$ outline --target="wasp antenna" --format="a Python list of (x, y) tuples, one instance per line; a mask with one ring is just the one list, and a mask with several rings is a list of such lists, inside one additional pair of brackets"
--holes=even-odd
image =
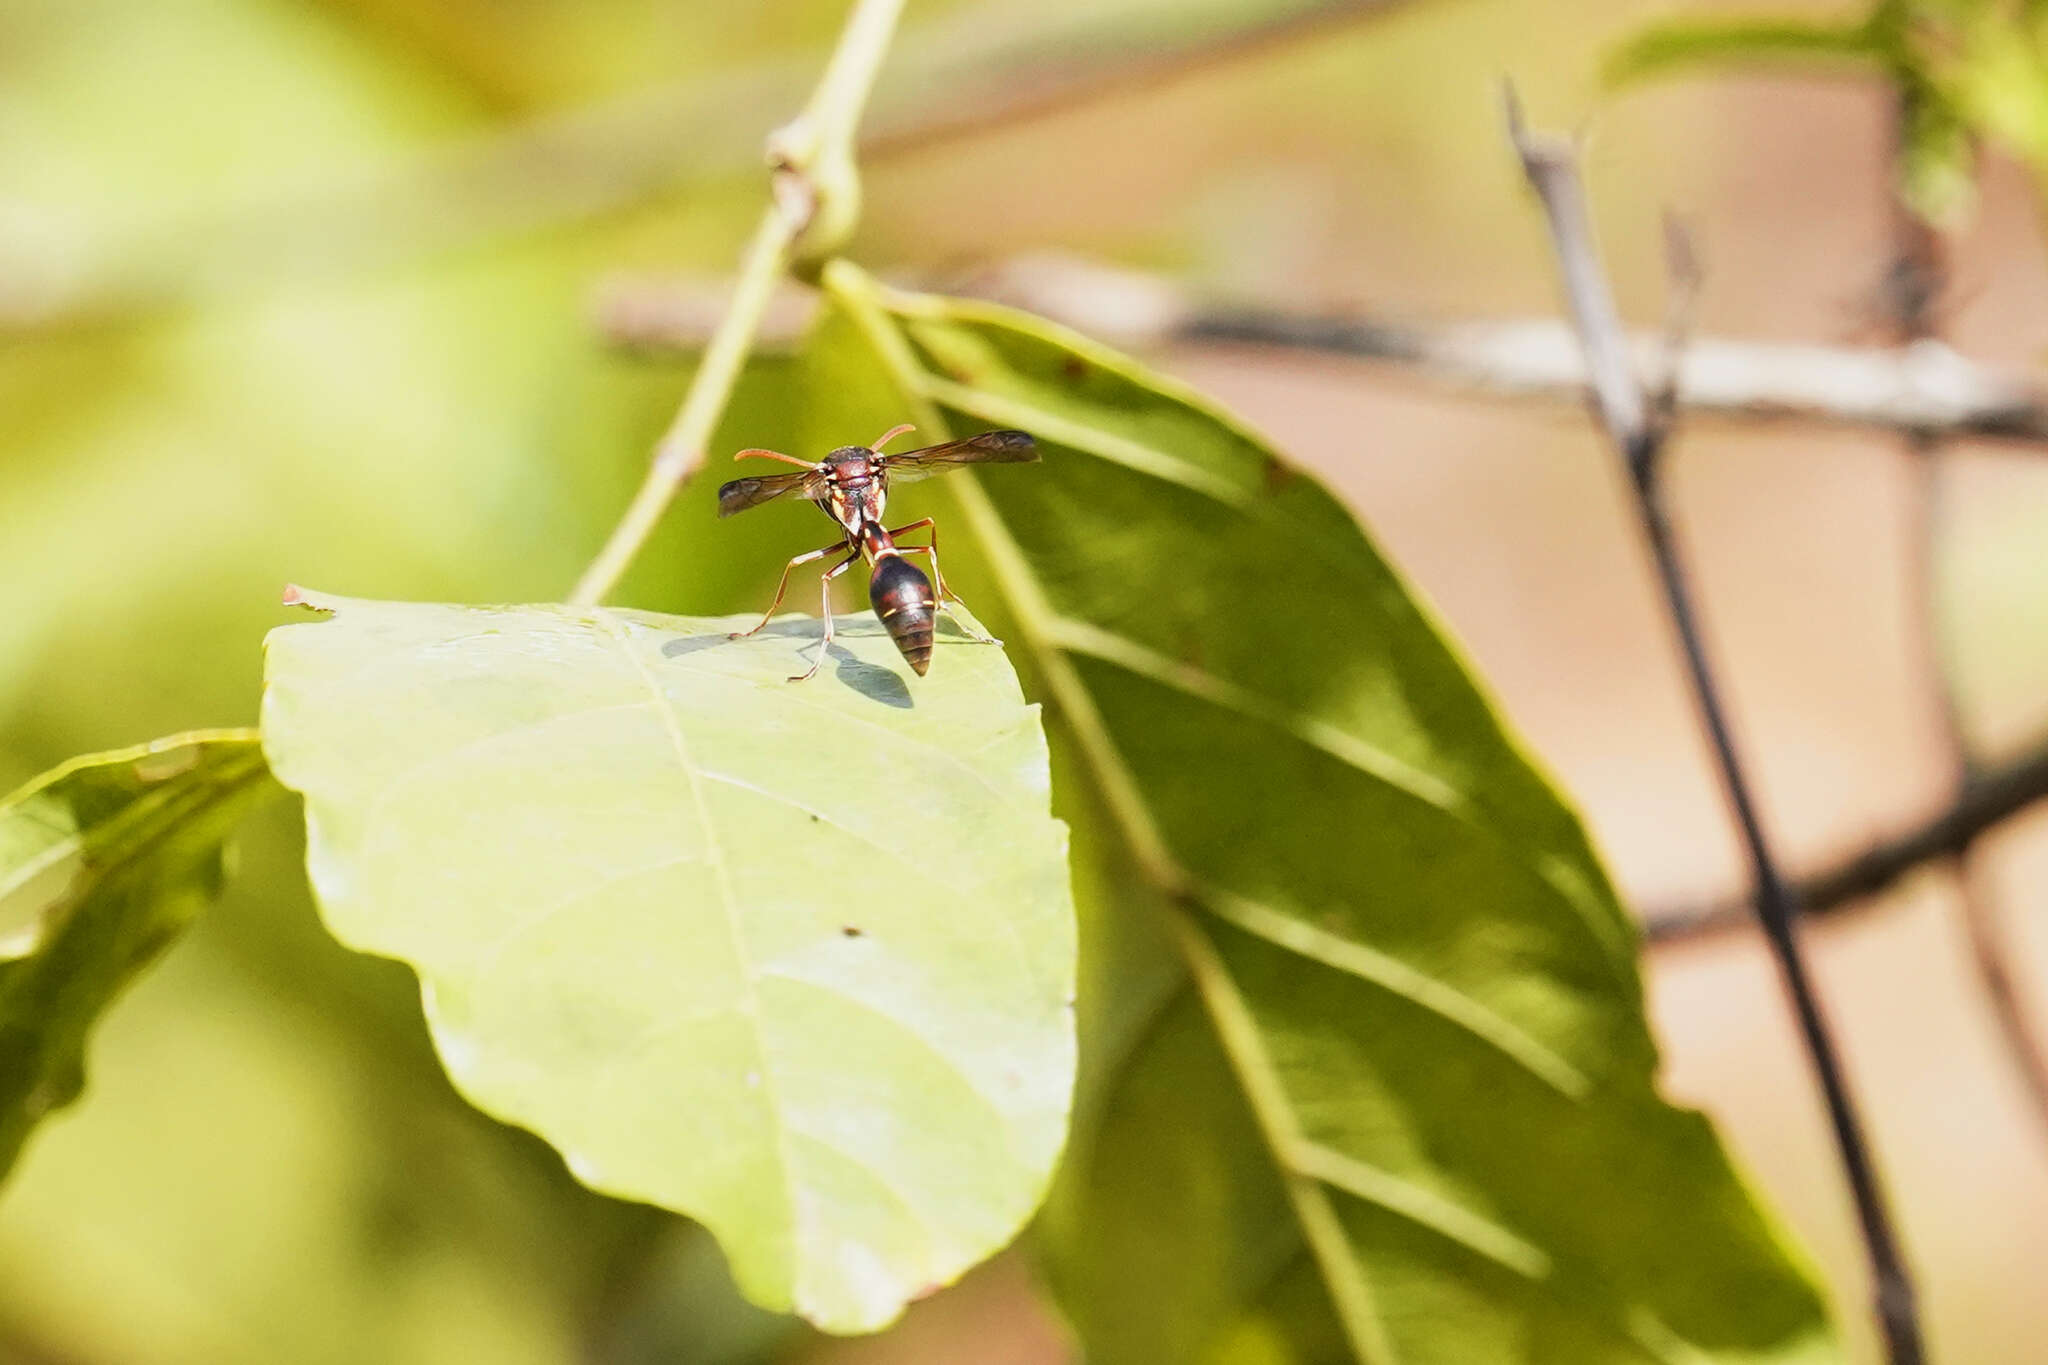
[(908, 424), (898, 424), (873, 442), (869, 448), (875, 453), (879, 454), (883, 446), (896, 437), (916, 430), (915, 426)]
[(737, 461), (748, 458), (766, 458), (809, 469), (813, 467), (813, 463), (778, 452), (759, 448), (748, 448), (737, 452), (733, 458)]

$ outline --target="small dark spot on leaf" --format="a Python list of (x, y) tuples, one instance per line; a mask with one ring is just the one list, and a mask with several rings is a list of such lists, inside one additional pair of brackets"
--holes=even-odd
[(1089, 364), (1079, 357), (1070, 355), (1061, 362), (1062, 376), (1069, 381), (1077, 383), (1088, 377), (1091, 371)]
[(815, 813), (811, 813), (809, 817), (812, 822), (821, 822), (821, 817)]
[(1278, 492), (1293, 481), (1297, 476), (1297, 471), (1284, 461), (1270, 455), (1265, 458), (1263, 469), (1263, 478), (1268, 493)]
[(851, 925), (844, 925), (841, 931), (842, 935), (848, 938), (859, 938), (864, 936), (864, 931), (857, 926)]

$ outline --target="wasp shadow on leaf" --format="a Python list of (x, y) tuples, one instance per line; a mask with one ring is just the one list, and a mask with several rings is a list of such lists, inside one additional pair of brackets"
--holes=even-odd
[(835, 644), (830, 651), (836, 660), (835, 675), (836, 679), (874, 701), (900, 709), (911, 709), (915, 704), (905, 680), (895, 671), (865, 662)]
[[(871, 700), (899, 709), (911, 709), (915, 703), (905, 680), (896, 671), (864, 661), (836, 643), (830, 649), (836, 679)], [(717, 631), (668, 640), (660, 650), (665, 659), (679, 659), (706, 650), (738, 643), (732, 636)], [(820, 642), (821, 632), (815, 619), (793, 617), (768, 623), (755, 637), (803, 638), (812, 647)], [(837, 633), (842, 637), (886, 634), (875, 623), (848, 623), (840, 626)]]

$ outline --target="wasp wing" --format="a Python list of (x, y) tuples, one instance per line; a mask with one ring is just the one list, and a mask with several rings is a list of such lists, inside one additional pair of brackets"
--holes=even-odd
[(742, 478), (722, 484), (718, 494), (718, 515), (722, 518), (747, 510), (795, 491), (801, 491), (805, 497), (813, 497), (824, 487), (825, 477), (820, 470), (805, 470), (784, 474)]
[(990, 463), (1014, 463), (1037, 462), (1040, 457), (1034, 438), (1022, 430), (996, 430), (960, 440), (884, 457), (884, 466), (892, 484), (913, 481), (967, 465)]

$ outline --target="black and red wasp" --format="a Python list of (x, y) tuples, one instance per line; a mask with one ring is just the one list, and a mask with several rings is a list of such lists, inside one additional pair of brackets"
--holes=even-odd
[[(771, 450), (741, 450), (734, 458), (767, 458), (798, 466), (802, 472), (737, 479), (721, 486), (718, 497), (719, 517), (729, 516), (794, 492), (819, 504), (841, 529), (842, 536), (831, 544), (792, 558), (785, 568), (773, 600), (759, 625), (732, 638), (750, 635), (765, 627), (783, 598), (793, 568), (845, 551), (849, 557), (822, 574), (823, 641), (810, 670), (789, 680), (802, 682), (815, 674), (832, 641), (831, 582), (863, 558), (871, 567), (869, 598), (875, 612), (911, 668), (922, 677), (928, 670), (934, 639), (935, 615), (943, 600), (960, 601), (947, 587), (938, 563), (936, 526), (930, 517), (887, 530), (882, 523), (890, 482), (907, 482), (971, 464), (1035, 462), (1040, 458), (1033, 437), (1020, 430), (1000, 430), (894, 455), (880, 453), (885, 443), (916, 428), (899, 424), (869, 446), (840, 447), (815, 464)], [(927, 545), (901, 546), (895, 538), (919, 529), (930, 531)], [(905, 558), (909, 554), (924, 554), (931, 560), (931, 579)]]

